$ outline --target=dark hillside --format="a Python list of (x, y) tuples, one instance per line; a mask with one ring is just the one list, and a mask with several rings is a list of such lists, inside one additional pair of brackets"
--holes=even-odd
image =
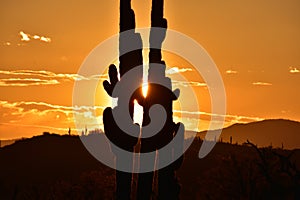
[[(19, 141), (12, 145), (0, 149), (0, 199), (112, 199), (114, 192), (114, 170), (102, 165), (89, 154), (77, 136), (61, 136), (52, 134)], [(196, 139), (186, 153), (184, 162), (178, 173), (182, 187), (180, 195), (182, 199), (292, 199), (300, 197), (300, 150), (288, 150), (269, 148), (257, 148), (251, 144), (245, 145), (238, 145), (226, 143), (218, 143), (209, 155), (203, 159), (198, 159), (198, 153), (202, 143), (201, 139)], [(100, 137), (93, 135), (87, 137)], [(154, 190), (154, 200), (156, 192)]]

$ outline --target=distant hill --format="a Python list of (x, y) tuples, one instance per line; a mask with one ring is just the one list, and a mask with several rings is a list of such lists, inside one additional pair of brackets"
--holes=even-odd
[[(295, 121), (280, 119), (274, 119), (272, 120), (267, 120), (255, 122), (244, 124), (235, 124), (223, 129), (220, 139), (224, 142), (229, 142), (231, 135), (233, 143), (237, 143), (241, 144), (247, 141), (247, 139), (261, 147), (264, 147), (272, 145), (274, 147), (282, 147), (282, 143), (285, 149), (300, 149), (300, 123)], [(207, 131), (205, 131), (198, 133), (198, 136), (203, 139)]]

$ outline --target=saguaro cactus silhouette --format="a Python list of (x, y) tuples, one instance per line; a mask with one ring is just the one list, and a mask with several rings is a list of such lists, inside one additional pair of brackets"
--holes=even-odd
[[(166, 115), (164, 124), (159, 132), (150, 137), (142, 137), (141, 142), (141, 153), (154, 152), (164, 147), (171, 142), (176, 134), (182, 141), (158, 156), (161, 162), (165, 159), (173, 161), (172, 164), (158, 171), (158, 193), (160, 199), (177, 199), (178, 197), (180, 188), (175, 173), (181, 164), (183, 159), (182, 153), (183, 149), (184, 132), (184, 128), (183, 124), (173, 122), (173, 101), (178, 99), (179, 94), (179, 90), (172, 91), (171, 79), (165, 76), (166, 65), (162, 58), (161, 46), (166, 36), (167, 24), (167, 20), (163, 18), (164, 0), (152, 0), (150, 43), (148, 82), (148, 93), (145, 98), (142, 94), (143, 62), (142, 51), (142, 43), (141, 36), (135, 32), (135, 15), (132, 9), (130, 0), (120, 0), (120, 27), (119, 48), (119, 61), (120, 81), (118, 78), (118, 71), (115, 65), (109, 66), (109, 77), (110, 81), (104, 81), (103, 85), (107, 93), (112, 97), (118, 97), (118, 106), (113, 109), (109, 108), (105, 109), (103, 116), (104, 128), (106, 136), (113, 144), (122, 149), (127, 151), (132, 152), (138, 140), (139, 131), (139, 127), (133, 124), (134, 98), (144, 108), (142, 135), (150, 135), (153, 130), (148, 128), (148, 125), (154, 123), (150, 116), (150, 110), (152, 106), (158, 104), (164, 109)], [(146, 163), (153, 166), (153, 171), (139, 174), (138, 183), (137, 199), (151, 199), (155, 154), (150, 160), (144, 161), (142, 155), (140, 159), (140, 169), (142, 173)], [(116, 172), (116, 179), (117, 183), (116, 194), (117, 199), (130, 199), (132, 173), (117, 171)], [(120, 115), (129, 110), (131, 120), (126, 122), (130, 123), (133, 133), (129, 134), (120, 127), (115, 118), (114, 111), (118, 110)], [(127, 165), (127, 169), (132, 168), (132, 156), (128, 157), (119, 155), (119, 151), (112, 149), (116, 156), (116, 160), (117, 170), (119, 164)], [(123, 85), (123, 90), (133, 91), (129, 100), (123, 91), (120, 93), (115, 91), (119, 85)], [(129, 72), (131, 78), (127, 78), (127, 72)], [(155, 111), (153, 116), (160, 116)]]
[[(135, 16), (134, 12), (131, 8), (131, 0), (120, 0), (120, 33), (126, 31), (126, 34), (120, 34), (119, 41), (119, 60), (120, 80), (118, 78), (118, 72), (115, 65), (111, 65), (109, 68), (109, 76), (110, 82), (104, 80), (103, 86), (107, 93), (112, 97), (118, 97), (118, 105), (116, 109), (129, 109), (131, 118), (133, 118), (134, 103), (132, 102), (127, 103), (123, 96), (113, 93), (115, 87), (118, 82), (123, 80), (122, 84), (126, 84), (133, 88), (136, 88), (141, 85), (143, 74), (142, 43), (140, 35), (135, 32)], [(104, 130), (108, 139), (117, 146), (125, 150), (133, 152), (133, 148), (137, 142), (138, 138), (129, 135), (120, 128), (113, 117), (112, 108), (106, 108), (103, 114)], [(130, 199), (131, 186), (132, 174), (116, 170), (116, 199)], [(113, 150), (116, 155), (116, 164), (118, 170), (118, 165), (125, 164), (132, 167), (132, 157), (127, 158), (118, 154), (118, 152)], [(126, 72), (129, 71), (135, 67), (134, 74), (135, 79), (122, 79)], [(137, 128), (137, 132), (139, 132), (139, 128), (136, 124)], [(129, 50), (133, 48), (133, 52)]]
[[(167, 20), (163, 17), (164, 5), (164, 0), (152, 0), (151, 24), (150, 39), (150, 45), (149, 62), (150, 62), (148, 74), (148, 91), (147, 95), (142, 102), (139, 101), (144, 108), (143, 127), (147, 126), (151, 121), (149, 114), (149, 110), (153, 105), (158, 104), (162, 106), (166, 112), (166, 120), (162, 129), (155, 135), (149, 138), (141, 138), (141, 153), (153, 152), (162, 148), (171, 142), (175, 134), (181, 134), (182, 140), (183, 142), (184, 129), (179, 133), (178, 132), (180, 124), (175, 124), (173, 121), (173, 101), (178, 99), (179, 91), (178, 89), (172, 92), (172, 88), (171, 79), (165, 76), (166, 65), (162, 58), (161, 47), (166, 35), (167, 25)], [(158, 199), (178, 199), (180, 187), (174, 172), (182, 164), (182, 157), (174, 163), (162, 169), (158, 170)], [(153, 174), (153, 170), (152, 172), (143, 173), (139, 174), (138, 187), (138, 199), (151, 199)], [(178, 153), (178, 151), (182, 153), (182, 144), (176, 144), (176, 147), (163, 153), (159, 153), (159, 164), (164, 159), (168, 159), (173, 156), (173, 153)], [(144, 162), (141, 160), (141, 164), (151, 164), (154, 168), (155, 157), (153, 157), (152, 162)], [(142, 128), (142, 135), (146, 133), (149, 130)], [(143, 170), (143, 165), (139, 167)]]

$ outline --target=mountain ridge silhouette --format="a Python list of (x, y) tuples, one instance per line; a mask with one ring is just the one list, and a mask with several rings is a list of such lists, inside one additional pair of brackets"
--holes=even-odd
[[(230, 138), (231, 136), (234, 143), (242, 144), (248, 140), (249, 140), (256, 144), (260, 147), (264, 147), (272, 145), (274, 147), (282, 147), (282, 144), (285, 149), (300, 149), (299, 138), (300, 140), (300, 122), (284, 119), (265, 119), (267, 120), (258, 121), (254, 122), (246, 123), (245, 124), (241, 123), (234, 124), (223, 129), (219, 139), (225, 142), (230, 142)], [(196, 134), (203, 140), (207, 131), (203, 131)]]

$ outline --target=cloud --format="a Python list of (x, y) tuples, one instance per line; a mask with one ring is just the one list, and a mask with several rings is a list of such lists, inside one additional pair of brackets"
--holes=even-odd
[(66, 128), (58, 128), (47, 126), (36, 125), (28, 124), (18, 124), (4, 123), (0, 123), (0, 125), (13, 126), (18, 127), (22, 126), (20, 127), (24, 127), (39, 128), (46, 129), (50, 130), (48, 129), (55, 131), (66, 131)]
[(48, 71), (42, 70), (38, 71), (32, 70), (20, 70), (10, 71), (0, 70), (0, 75), (5, 75), (10, 77), (8, 78), (4, 78), (0, 79), (0, 86), (24, 86), (45, 85), (56, 85), (63, 82), (70, 81), (89, 81), (93, 80), (97, 81), (102, 79), (107, 78), (107, 75), (92, 75), (88, 77), (76, 74), (72, 74), (56, 73)]
[(185, 87), (207, 87), (207, 84), (205, 83), (200, 82), (196, 82), (190, 81), (191, 82), (183, 81), (172, 80), (172, 83), (174, 87), (182, 86)]
[(18, 47), (22, 46), (26, 46), (26, 44), (22, 43), (23, 44), (18, 43), (17, 45)]
[(289, 72), (293, 74), (300, 73), (300, 70), (295, 67), (290, 67), (289, 70), (290, 68)]
[(11, 42), (5, 42), (1, 44), (4, 46), (11, 46)]
[(22, 108), (23, 111), (27, 109), (24, 108), (31, 108), (26, 110), (34, 109), (40, 111), (53, 110), (64, 112), (82, 112), (95, 111), (98, 109), (105, 109), (105, 107), (101, 106), (68, 106), (56, 105), (43, 102), (29, 102), (23, 101), (19, 102), (9, 103), (6, 101), (0, 101), (0, 106), (3, 105), (5, 105), (9, 107), (17, 107)]
[(234, 70), (228, 70), (227, 69), (226, 74), (237, 74), (238, 72)]
[(39, 40), (40, 38), (40, 36), (36, 35), (35, 35), (31, 38)]
[(21, 37), (21, 41), (25, 41), (27, 42), (31, 40), (31, 39), (36, 40), (38, 40), (44, 42), (49, 43), (51, 42), (51, 38), (43, 36), (35, 35), (32, 36), (32, 35), (24, 33), (25, 32), (21, 31), (19, 33)]
[(19, 32), (19, 33), (21, 37), (21, 41), (30, 41), (30, 36), (26, 34), (22, 31)]
[[(68, 126), (72, 128), (72, 133), (76, 134), (76, 130), (80, 134), (83, 129), (87, 126), (89, 130), (99, 129), (103, 129), (103, 121), (102, 114), (105, 107), (103, 106), (75, 106), (57, 105), (44, 102), (35, 102), (23, 101), (17, 102), (1, 101), (0, 99), (0, 115), (2, 118), (1, 124), (6, 126), (8, 130), (17, 130), (14, 128), (8, 128), (10, 127), (26, 127), (30, 130), (40, 130), (36, 133), (41, 133), (44, 131), (54, 131), (60, 133), (67, 133)], [(209, 123), (214, 116), (215, 123), (221, 122), (221, 119), (225, 117), (225, 125), (230, 125), (236, 123), (245, 123), (264, 120), (264, 118), (247, 116), (235, 115), (225, 114), (227, 115), (214, 114), (207, 112), (182, 111), (174, 110), (174, 118), (184, 122), (187, 130), (203, 130), (208, 128), (208, 126), (202, 127), (204, 126), (198, 127), (200, 119), (200, 126), (202, 122)], [(74, 122), (75, 113), (78, 127), (75, 129)], [(21, 128), (19, 134), (23, 135), (24, 128)], [(33, 133), (28, 131), (28, 135)], [(185, 123), (189, 121), (191, 122), (189, 124)]]
[(272, 84), (271, 83), (263, 82), (253, 82), (252, 85), (259, 86), (272, 86)]
[(46, 42), (51, 42), (51, 39), (49, 37), (45, 37), (44, 36), (40, 37), (40, 40)]
[[(32, 132), (28, 131), (28, 134), (34, 134), (31, 130), (40, 130), (36, 133), (41, 133), (44, 131), (49, 131), (50, 128), (52, 132), (53, 131), (63, 131), (63, 133), (67, 133), (68, 126), (72, 128), (72, 132), (76, 134), (77, 129), (74, 125), (74, 119), (76, 115), (77, 124), (79, 129), (79, 133), (81, 133), (81, 130), (87, 126), (89, 130), (103, 128), (103, 123), (102, 114), (105, 107), (103, 106), (68, 106), (51, 104), (44, 102), (29, 102), (23, 101), (17, 102), (1, 101), (0, 99), (0, 115), (2, 120), (0, 124), (5, 125), (7, 130), (10, 130), (16, 130), (8, 127), (10, 126), (14, 126), (18, 127), (18, 125), (26, 127)], [(24, 135), (23, 130), (25, 129), (21, 128), (19, 133), (19, 137)], [(1, 131), (4, 128), (0, 126)], [(11, 134), (15, 134), (15, 131), (14, 132)], [(0, 135), (3, 137), (5, 135)]]
[(175, 74), (182, 73), (190, 71), (194, 71), (190, 68), (183, 68), (173, 67), (171, 68), (167, 70), (166, 69), (166, 74), (169, 75)]
[(237, 123), (246, 123), (256, 121), (260, 121), (265, 120), (265, 118), (257, 117), (246, 116), (240, 115), (235, 115), (229, 114), (223, 115), (215, 113), (212, 113), (200, 111), (187, 111), (173, 110), (174, 114), (179, 114), (183, 116), (191, 118), (195, 118), (199, 119), (199, 117), (202, 119), (209, 121), (210, 121), (211, 117), (217, 118), (218, 120), (218, 117), (221, 121), (224, 117), (226, 122), (230, 122), (230, 124)]
[(55, 85), (60, 83), (56, 80), (46, 80), (30, 78), (10, 78), (8, 79), (0, 79), (0, 86), (19, 86), (23, 87), (28, 86), (47, 85)]

